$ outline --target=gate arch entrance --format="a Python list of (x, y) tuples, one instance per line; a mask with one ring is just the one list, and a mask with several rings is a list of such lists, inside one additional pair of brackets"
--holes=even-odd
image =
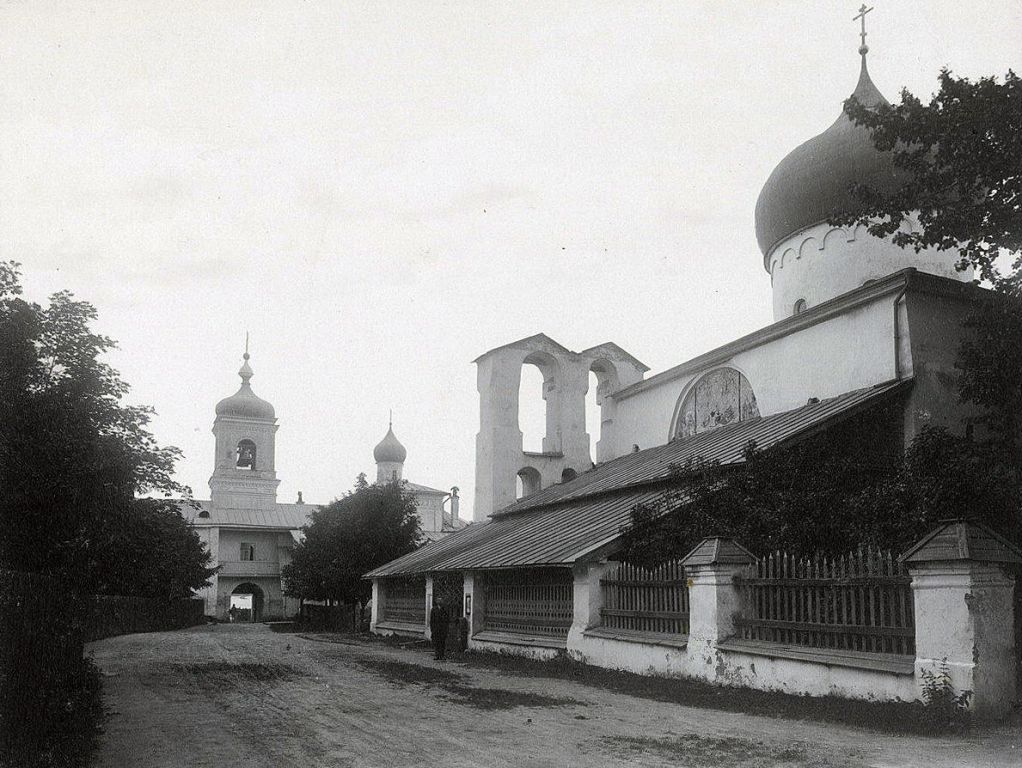
[(264, 594), (262, 589), (253, 583), (242, 583), (233, 590), (230, 597), (230, 616), (232, 622), (258, 622), (262, 620), (264, 601)]

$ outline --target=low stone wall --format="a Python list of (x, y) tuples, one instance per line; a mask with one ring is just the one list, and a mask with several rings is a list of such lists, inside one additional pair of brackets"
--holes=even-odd
[[(696, 678), (716, 684), (797, 694), (881, 701), (923, 701), (928, 675), (946, 672), (956, 693), (970, 692), (969, 708), (979, 719), (1003, 717), (1022, 696), (1016, 685), (1019, 657), (1014, 628), (1014, 571), (1022, 561), (1022, 553), (987, 529), (959, 520), (942, 525), (901, 557), (910, 571), (914, 633), (914, 652), (886, 653), (858, 649), (850, 640), (843, 648), (788, 644), (774, 640), (744, 638), (737, 628), (750, 611), (748, 590), (743, 590), (752, 560), (735, 556), (743, 550), (732, 542), (710, 539), (685, 559), (689, 605), (689, 635), (630, 632), (601, 626), (601, 576), (608, 570), (607, 562), (577, 563), (574, 568), (574, 619), (567, 637), (558, 648), (541, 638), (485, 632), (484, 594), (474, 589), (479, 574), (464, 574), (466, 604), (474, 600), (469, 648), (539, 658), (565, 653), (583, 663), (642, 674)], [(872, 628), (854, 622), (848, 624), (850, 636)], [(704, 556), (727, 549), (729, 557)]]

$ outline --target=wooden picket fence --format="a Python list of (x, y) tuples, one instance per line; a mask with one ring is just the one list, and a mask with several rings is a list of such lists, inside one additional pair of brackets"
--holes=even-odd
[(796, 558), (786, 553), (778, 552), (760, 559), (755, 563), (755, 575), (739, 579), (748, 615), (737, 618), (736, 623), (740, 638), (797, 646), (913, 656), (915, 652), (914, 611), (909, 577), (905, 568), (894, 559), (891, 553), (868, 548), (839, 557)]
[(426, 617), (426, 605), (425, 578), (411, 578), (409, 579), (387, 579), (385, 583), (383, 599), (381, 607), (381, 620), (385, 621), (425, 626)]
[(604, 606), (601, 610), (601, 626), (606, 629), (666, 635), (687, 635), (689, 628), (689, 607), (688, 592), (684, 570), (680, 560), (665, 563), (651, 571), (626, 563), (619, 563), (600, 580)]
[(486, 630), (555, 637), (566, 637), (573, 620), (573, 578), (570, 570), (563, 568), (545, 568), (541, 569), (516, 569), (504, 571), (493, 571), (487, 574), (485, 583), (484, 626)]

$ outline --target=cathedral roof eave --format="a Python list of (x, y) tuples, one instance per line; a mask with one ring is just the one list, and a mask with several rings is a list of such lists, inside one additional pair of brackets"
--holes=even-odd
[(934, 293), (968, 301), (990, 294), (989, 290), (966, 282), (919, 271), (913, 267), (894, 271), (886, 276), (811, 307), (802, 313), (789, 316), (728, 343), (615, 392), (612, 396), (616, 400), (626, 399), (680, 377), (694, 374), (728, 362), (737, 354), (773, 341), (875, 301), (881, 297), (907, 290)]

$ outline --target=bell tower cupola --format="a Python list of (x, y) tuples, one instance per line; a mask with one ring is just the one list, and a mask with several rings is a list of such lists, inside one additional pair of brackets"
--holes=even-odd
[(275, 433), (278, 427), (273, 406), (253, 393), (250, 381), (254, 374), (249, 363), (248, 340), (246, 336), (246, 346), (242, 366), (238, 373), (242, 381), (238, 392), (218, 402), (212, 431), (216, 439), (215, 468), (209, 482), (211, 490), (211, 503), (214, 509), (273, 509), (276, 502), (277, 479), (274, 466), (275, 452)]
[(403, 465), (407, 456), (407, 450), (396, 437), (393, 431), (391, 418), (387, 433), (383, 439), (374, 449), (374, 458), (377, 465), (377, 482), (383, 484), (400, 481), (403, 473)]

